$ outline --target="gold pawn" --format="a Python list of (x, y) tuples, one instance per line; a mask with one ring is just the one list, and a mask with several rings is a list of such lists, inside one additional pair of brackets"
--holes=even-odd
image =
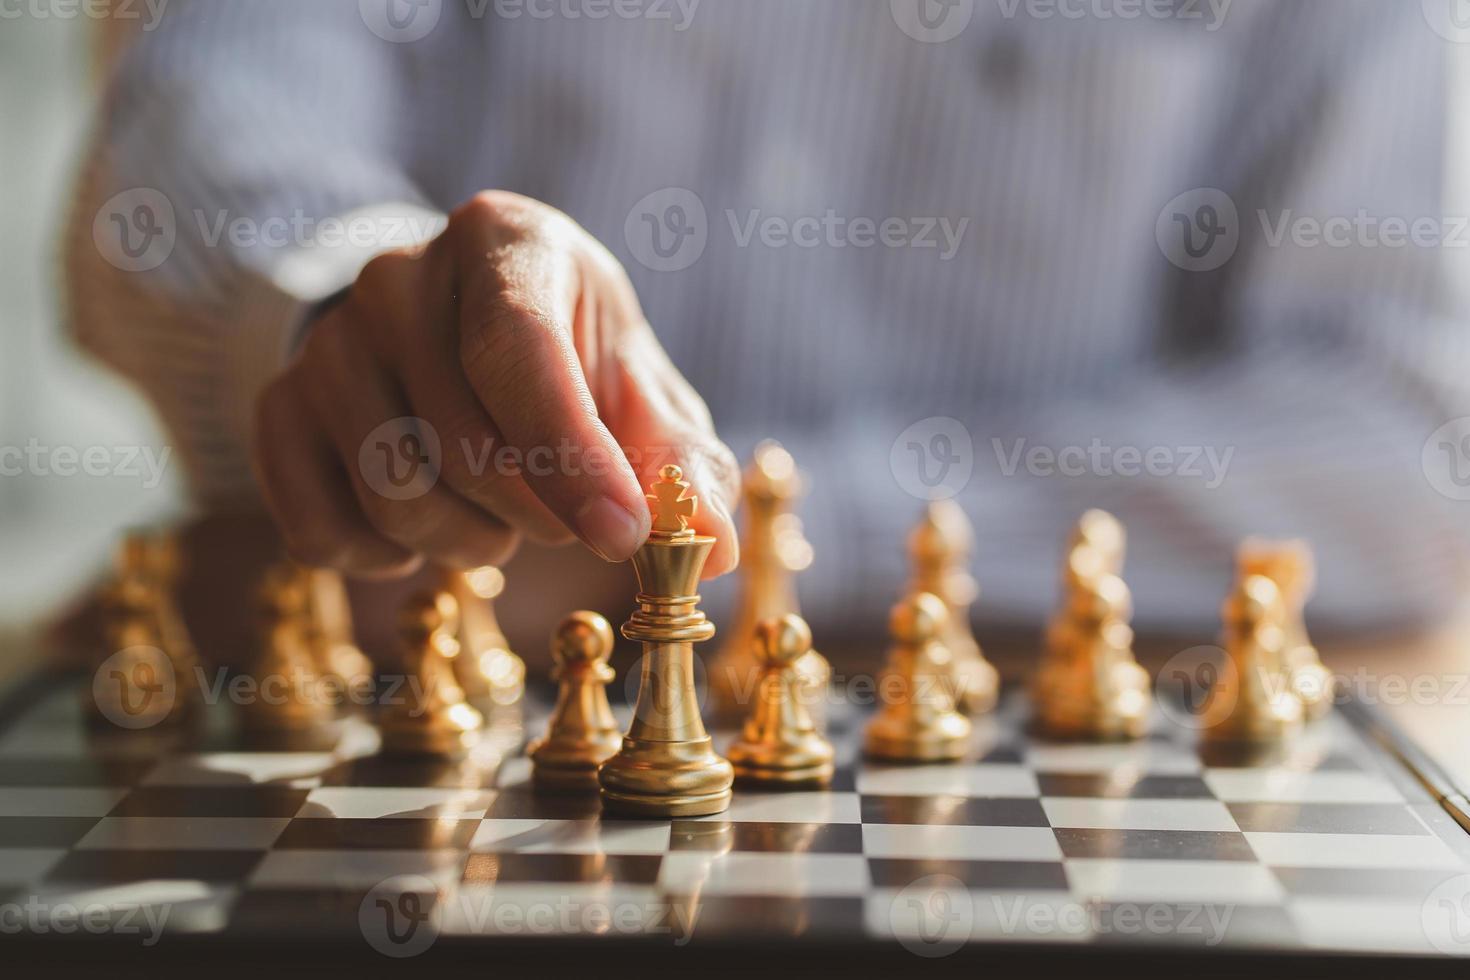
[(460, 652), (453, 662), (456, 678), (469, 699), (487, 701), (495, 705), (510, 705), (520, 700), (524, 693), (526, 670), (523, 660), (513, 652), (495, 614), (493, 602), (505, 589), (505, 575), (493, 565), (467, 570), (446, 572), (446, 586), (458, 603), (460, 614), (455, 632), (460, 644)]
[(183, 618), (176, 595), (184, 564), (177, 537), (171, 533), (155, 531), (136, 531), (126, 536), (117, 556), (116, 565), (118, 578), (128, 580), (144, 588), (142, 597), (156, 625), (158, 645), (173, 671), (176, 694), (181, 712), (187, 714), (199, 711), (203, 705), (202, 679), (198, 654)]
[(778, 786), (827, 785), (834, 774), (834, 747), (820, 734), (804, 702), (803, 681), (796, 667), (811, 648), (811, 632), (804, 620), (794, 614), (775, 619), (767, 619), (756, 626), (753, 646), (762, 671), (755, 706), (740, 736), (727, 752), (737, 780)]
[(950, 654), (940, 638), (945, 634), (948, 611), (942, 600), (928, 592), (907, 595), (891, 611), (889, 629), (892, 640), (888, 662), (877, 689), (885, 704), (870, 722), (865, 733), (865, 753), (871, 757), (893, 761), (938, 761), (962, 758), (970, 748), (972, 725), (955, 707), (948, 685), (944, 682)]
[(306, 581), (295, 566), (283, 564), (270, 568), (263, 582), (258, 597), (264, 636), (261, 655), (251, 667), (256, 686), (255, 693), (241, 704), (241, 720), (246, 729), (255, 732), (299, 732), (330, 721), (335, 707), (325, 696), (310, 645), (309, 594)]
[(973, 543), (973, 529), (963, 510), (952, 500), (933, 501), (926, 507), (923, 518), (910, 535), (908, 545), (914, 573), (909, 592), (929, 592), (943, 600), (949, 612), (943, 640), (950, 653), (948, 673), (957, 708), (971, 714), (985, 713), (995, 707), (999, 691), (999, 672), (984, 656), (972, 630), (968, 613), (980, 590), (967, 567)]
[(481, 714), (466, 702), (464, 692), (455, 681), (451, 662), (459, 647), (451, 632), (458, 612), (454, 598), (446, 592), (417, 594), (404, 605), (399, 618), (400, 637), (405, 654), (403, 664), (408, 681), (382, 709), (379, 719), (383, 751), (388, 754), (456, 757), (476, 745), (483, 722)]
[(1276, 584), (1266, 576), (1252, 575), (1241, 580), (1223, 606), (1227, 660), (1202, 705), (1201, 716), (1206, 722), (1201, 739), (1208, 743), (1264, 743), (1282, 740), (1300, 728), (1303, 720), (1303, 705), (1293, 692), (1283, 664), (1286, 635), (1283, 625), (1285, 610)]
[(593, 611), (576, 611), (557, 628), (551, 649), (556, 666), (552, 677), (559, 682), (558, 698), (544, 737), (531, 745), (528, 752), (533, 764), (533, 782), (547, 789), (593, 791), (598, 789), (597, 769), (616, 752), (622, 740), (605, 689), (616, 675), (608, 662), (615, 641), (609, 621)]
[[(708, 682), (713, 715), (727, 721), (740, 717), (755, 691), (761, 671), (752, 654), (751, 639), (759, 622), (789, 614), (800, 615), (794, 576), (811, 566), (814, 554), (793, 508), (803, 491), (803, 478), (790, 453), (773, 439), (758, 444), (742, 478), (743, 513), (740, 540), (742, 549), (737, 611), (727, 639), (709, 665)], [(820, 712), (831, 676), (830, 663), (813, 648), (796, 665), (806, 700)]]
[(700, 572), (716, 539), (696, 534), (687, 527), (698, 506), (678, 466), (664, 466), (648, 497), (654, 514), (650, 538), (632, 557), (639, 585), (636, 610), (622, 628), (623, 637), (643, 644), (640, 685), (632, 722), (619, 749), (598, 771), (604, 810), (610, 813), (658, 818), (707, 815), (723, 811), (730, 803), (733, 772), (730, 763), (716, 754), (702, 720), (694, 684), (693, 644), (713, 637), (715, 628), (698, 608)]
[(1285, 644), (1284, 661), (1294, 693), (1301, 699), (1307, 719), (1319, 719), (1331, 710), (1333, 698), (1333, 679), (1308, 636), (1305, 624), (1304, 609), (1315, 585), (1315, 564), (1310, 546), (1303, 540), (1272, 541), (1252, 537), (1241, 544), (1237, 557), (1239, 576), (1263, 575), (1273, 580), (1281, 593), (1285, 614)]
[(1047, 650), (1033, 683), (1033, 697), (1038, 725), (1046, 734), (1065, 739), (1141, 738), (1146, 732), (1152, 700), (1149, 675), (1135, 660), (1132, 652), (1131, 595), (1123, 578), (1108, 569), (1111, 562), (1078, 536), (1065, 564), (1065, 600), (1047, 635)]
[(191, 714), (194, 705), (180, 695), (180, 680), (164, 650), (151, 588), (135, 578), (119, 578), (103, 593), (103, 632), (107, 648), (113, 651), (99, 667), (91, 685), (82, 692), (82, 706), (92, 724), (104, 726), (110, 725), (130, 730), (149, 729), (161, 724), (179, 722)]

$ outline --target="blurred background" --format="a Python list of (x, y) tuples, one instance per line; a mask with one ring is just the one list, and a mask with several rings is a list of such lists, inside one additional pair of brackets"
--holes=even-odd
[[(7, 220), (0, 242), (0, 449), (25, 451), (29, 445), (80, 453), (103, 446), (114, 460), (139, 459), (135, 472), (103, 476), (46, 474), (27, 468), (0, 478), (0, 672), (7, 671), (34, 649), (34, 641), (52, 620), (65, 614), (107, 567), (121, 528), (174, 519), (187, 513), (181, 466), (171, 459), (167, 438), (145, 400), (120, 379), (80, 354), (64, 331), (60, 284), (61, 233), (107, 66), (138, 22), (60, 13), (64, 6), (53, 3), (47, 16), (37, 16), (23, 4), (11, 4), (0, 18), (0, 98), (4, 104), (0, 159), (0, 195)], [(1448, 121), (1451, 134), (1448, 173), (1470, 175), (1470, 120), (1452, 107)], [(1450, 61), (1457, 106), (1464, 106), (1470, 87), (1470, 48), (1458, 48)], [(1452, 214), (1470, 214), (1470, 198), (1462, 180), (1450, 189), (1445, 210)], [(163, 463), (158, 481), (143, 459)]]
[[(60, 267), (61, 230), (109, 52), (127, 39), (110, 21), (9, 16), (0, 21), (0, 119), (5, 120), (0, 142), (0, 199), (6, 217), (0, 243), (0, 446), (24, 448), (29, 444), (51, 447), (107, 447), (117, 458), (147, 449), (160, 459), (167, 442), (146, 401), (115, 375), (81, 355), (61, 328)], [(106, 568), (120, 528), (182, 513), (184, 497), (178, 471), (165, 464), (162, 482), (153, 487), (147, 477), (77, 475), (67, 479), (28, 470), (0, 475), (0, 655), (0, 670), (11, 669), (27, 652), (41, 626), (66, 608)]]

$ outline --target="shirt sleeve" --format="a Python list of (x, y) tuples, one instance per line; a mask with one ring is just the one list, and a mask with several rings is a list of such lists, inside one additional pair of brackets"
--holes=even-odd
[(264, 0), (227, 4), (184, 0), (170, 5), (155, 30), (141, 35), (123, 55), (109, 80), (67, 238), (66, 269), (70, 325), (82, 345), (143, 387), (163, 416), (202, 504), (231, 506), (255, 495), (248, 459), (249, 430), (256, 394), (288, 357), (300, 326), (314, 305), (347, 285), (372, 255), (432, 237), (443, 225), (442, 205), (436, 204), (430, 114), (413, 111), (418, 100), (446, 100), (447, 66), (464, 34), (442, 22), (430, 36), (404, 43), (360, 13), (359, 4)]

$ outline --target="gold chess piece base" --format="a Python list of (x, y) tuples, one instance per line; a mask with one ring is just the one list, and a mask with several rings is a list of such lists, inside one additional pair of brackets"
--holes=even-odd
[(1108, 687), (1112, 690), (1100, 695), (1096, 685), (1074, 673), (1057, 671), (1055, 675), (1038, 675), (1033, 700), (1037, 707), (1037, 727), (1048, 736), (1064, 740), (1131, 740), (1143, 737), (1147, 730), (1152, 700), (1148, 690), (1148, 675), (1136, 664), (1115, 665), (1113, 672), (1118, 675)]
[(734, 775), (731, 764), (713, 752), (712, 740), (708, 736), (698, 741), (662, 742), (625, 738), (618, 753), (601, 767), (598, 774), (604, 808), (607, 812), (620, 815), (662, 818), (702, 816), (723, 812), (730, 804)]
[(908, 732), (905, 725), (887, 723), (880, 719), (870, 726), (865, 735), (864, 750), (866, 755), (879, 760), (909, 762), (945, 761), (963, 757), (970, 743), (972, 728), (963, 716), (957, 715), (943, 719), (932, 728), (921, 733)]
[(478, 712), (467, 704), (460, 704), (421, 723), (415, 723), (404, 719), (386, 720), (380, 726), (383, 753), (391, 755), (455, 757), (466, 753), (478, 743), (483, 721)]

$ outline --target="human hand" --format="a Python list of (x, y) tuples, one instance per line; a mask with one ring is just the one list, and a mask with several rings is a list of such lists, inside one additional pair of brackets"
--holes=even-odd
[[(344, 298), (320, 317), (293, 361), (263, 390), (257, 405), (252, 454), (264, 495), (292, 553), (303, 562), (370, 576), (406, 575), (425, 558), (459, 568), (505, 562), (523, 536), (545, 544), (579, 539), (608, 561), (627, 560), (649, 534), (650, 517), (644, 489), (666, 462), (680, 465), (700, 502), (693, 526), (718, 538), (704, 572), (710, 578), (735, 567), (738, 547), (731, 517), (739, 486), (739, 465), (716, 435), (705, 403), (667, 358), (643, 315), (631, 283), (613, 255), (563, 213), (518, 194), (481, 192), (451, 214), (446, 231), (422, 247), (383, 254), (368, 263)], [(403, 484), (383, 485), (383, 467), (395, 468), (402, 450), (426, 450)]]

